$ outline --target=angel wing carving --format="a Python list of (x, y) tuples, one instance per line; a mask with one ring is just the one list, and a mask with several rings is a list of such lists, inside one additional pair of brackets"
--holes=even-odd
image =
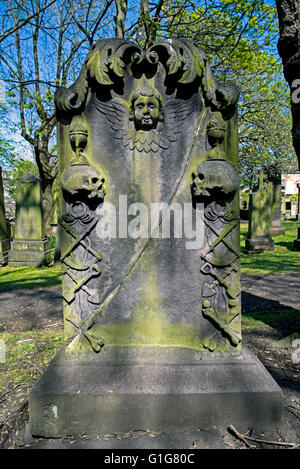
[(95, 101), (95, 106), (105, 117), (109, 124), (113, 134), (114, 138), (121, 140), (123, 147), (129, 147), (131, 151), (135, 149), (140, 152), (153, 153), (158, 152), (160, 148), (166, 150), (174, 142), (176, 142), (179, 135), (183, 131), (185, 119), (195, 111), (198, 103), (197, 99), (193, 98), (187, 101), (172, 99), (165, 106), (161, 113), (162, 117), (156, 128), (150, 128), (146, 130), (137, 129), (135, 123), (135, 117), (131, 104), (121, 98), (115, 98), (107, 102)]
[(101, 112), (106, 118), (110, 125), (110, 127), (113, 132), (114, 138), (121, 140), (124, 147), (128, 146), (131, 140), (131, 133), (129, 127), (129, 109), (128, 105), (126, 101), (120, 98), (118, 99), (113, 99), (107, 102), (95, 101), (95, 106), (99, 112)]

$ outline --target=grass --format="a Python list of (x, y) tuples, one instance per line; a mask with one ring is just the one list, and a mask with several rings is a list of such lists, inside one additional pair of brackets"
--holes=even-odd
[(5, 363), (0, 363), (0, 396), (8, 389), (20, 383), (32, 385), (41, 374), (64, 343), (63, 330), (57, 331), (35, 331), (11, 333), (7, 332), (0, 333), (0, 339), (5, 345)]
[(62, 272), (61, 265), (56, 265), (49, 267), (1, 267), (0, 272), (0, 290), (11, 289), (24, 288), (45, 287), (61, 285)]
[(287, 325), (287, 323), (293, 322), (300, 316), (300, 311), (294, 310), (283, 310), (275, 311), (276, 310), (268, 312), (251, 312), (242, 314), (242, 330), (253, 329), (261, 329), (267, 325), (271, 327), (277, 327), (281, 325)]
[(293, 251), (293, 242), (297, 237), (297, 229), (299, 226), (299, 222), (293, 221), (287, 221), (282, 223), (282, 227), (286, 230), (285, 236), (273, 236), (275, 252), (266, 252), (258, 254), (244, 254), (243, 251), (245, 247), (245, 241), (247, 237), (248, 228), (248, 224), (241, 224), (241, 270), (242, 274), (274, 274), (294, 272), (300, 272), (300, 252)]

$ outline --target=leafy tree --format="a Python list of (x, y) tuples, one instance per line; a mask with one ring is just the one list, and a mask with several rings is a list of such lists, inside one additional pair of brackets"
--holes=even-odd
[(0, 143), (0, 166), (4, 169), (10, 168), (14, 164), (16, 159), (13, 146), (6, 140), (1, 138)]
[(239, 128), (241, 179), (244, 186), (252, 186), (258, 171), (262, 167), (271, 174), (296, 170), (296, 159), (290, 136), (291, 120), (288, 101), (289, 97), (288, 88), (282, 76), (282, 67), (278, 59), (274, 45), (278, 32), (276, 8), (264, 0), (209, 0), (201, 3), (196, 9), (192, 3), (184, 8), (182, 2), (165, 3), (163, 7), (164, 18), (162, 22), (163, 28), (158, 31), (160, 35), (182, 36), (192, 40), (206, 51), (215, 74), (221, 80), (233, 80), (241, 89), (239, 104)]
[(0, 9), (5, 12), (6, 24), (6, 30), (13, 31), (0, 43), (0, 72), (5, 79), (11, 106), (14, 106), (19, 115), (21, 132), (22, 136), (32, 147), (42, 185), (46, 233), (50, 234), (51, 228), (50, 224), (52, 208), (52, 186), (55, 176), (56, 164), (55, 166), (56, 152), (54, 137), (56, 120), (53, 99), (56, 88), (60, 86), (68, 86), (74, 79), (82, 64), (82, 59), (88, 51), (95, 38), (101, 24), (101, 33), (107, 35), (111, 28), (108, 17), (104, 23), (104, 18), (114, 0), (100, 1), (96, 5), (92, 2), (83, 2), (75, 0), (57, 0), (50, 4), (49, 0), (26, 0), (21, 3), (17, 0), (0, 1)]

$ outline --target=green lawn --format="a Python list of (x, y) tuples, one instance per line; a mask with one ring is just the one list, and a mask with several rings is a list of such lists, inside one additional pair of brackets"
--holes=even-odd
[(0, 290), (7, 289), (27, 288), (42, 287), (61, 285), (61, 280), (62, 274), (61, 265), (53, 265), (55, 266), (37, 268), (33, 267), (0, 267)]
[(297, 229), (300, 225), (300, 223), (295, 221), (287, 221), (282, 223), (282, 225), (286, 232), (284, 236), (279, 236), (273, 237), (275, 250), (274, 252), (268, 252), (257, 254), (244, 254), (243, 251), (245, 247), (245, 241), (247, 237), (248, 225), (243, 223), (241, 225), (241, 266), (242, 274), (262, 274), (292, 272), (300, 272), (300, 252), (293, 251), (293, 242), (297, 237)]

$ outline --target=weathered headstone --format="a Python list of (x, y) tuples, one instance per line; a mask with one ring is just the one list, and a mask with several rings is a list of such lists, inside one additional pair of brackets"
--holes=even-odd
[(188, 41), (176, 39), (162, 41), (144, 52), (138, 45), (122, 40), (99, 40), (89, 53), (78, 79), (69, 89), (60, 89), (56, 95), (60, 168), (63, 203), (60, 219), (65, 331), (68, 344), (49, 367), (30, 396), (30, 430), (33, 435), (52, 436), (122, 432), (144, 428), (165, 431), (199, 428), (204, 425), (238, 423), (245, 426), (274, 424), (280, 417), (282, 392), (255, 357), (241, 347), (239, 197), (236, 86), (214, 81), (205, 53)]
[(298, 236), (296, 240), (294, 240), (294, 250), (296, 251), (300, 251), (300, 228), (298, 228)]
[(297, 221), (300, 221), (300, 183), (297, 184), (298, 194), (298, 208), (296, 218)]
[(6, 265), (8, 261), (8, 252), (10, 248), (10, 238), (7, 223), (5, 216), (4, 193), (2, 175), (2, 169), (0, 166), (0, 266)]
[(257, 253), (267, 251), (274, 251), (274, 243), (271, 236), (272, 209), (273, 195), (273, 184), (267, 180), (266, 176), (261, 171), (259, 178), (258, 188), (250, 194), (249, 213), (249, 217), (248, 236), (245, 245), (245, 253)]
[(277, 178), (273, 178), (271, 182), (273, 183), (273, 195), (272, 212), (271, 235), (274, 236), (278, 236), (286, 234), (284, 229), (281, 225), (282, 218), (281, 209), (282, 198), (281, 193), (282, 189), (281, 182), (281, 177)]
[(49, 264), (51, 259), (49, 242), (44, 233), (42, 202), (42, 196), (40, 180), (36, 177), (30, 174), (25, 174), (20, 177), (17, 184), (16, 199), (16, 208), (14, 237), (11, 243), (11, 249), (9, 253), (9, 265), (14, 266), (28, 265), (29, 266), (40, 266)]
[(282, 219), (285, 220), (286, 216), (286, 197), (284, 187), (281, 191), (281, 207)]

